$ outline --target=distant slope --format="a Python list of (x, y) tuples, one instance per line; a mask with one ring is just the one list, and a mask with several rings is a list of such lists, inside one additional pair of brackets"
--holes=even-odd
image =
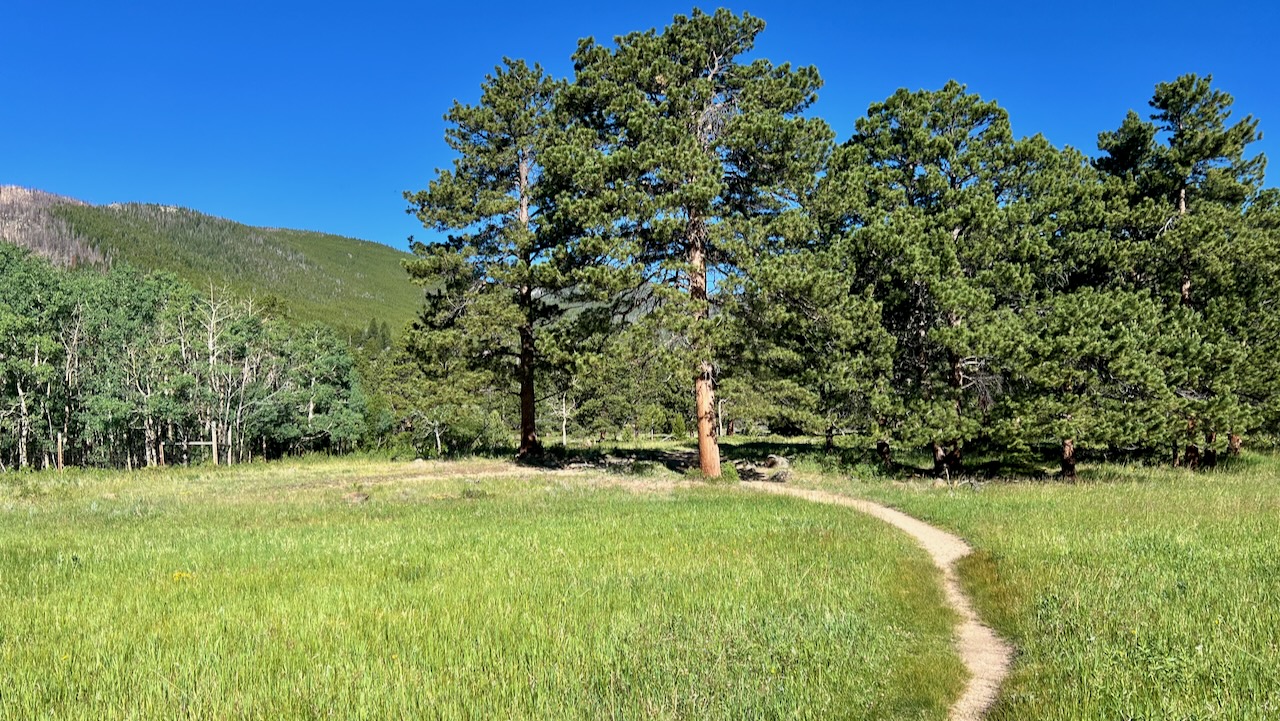
[(46, 192), (14, 186), (0, 186), (0, 238), (29, 249), (59, 265), (102, 264), (105, 259), (86, 239), (76, 235), (65, 221), (52, 215), (50, 209), (56, 205), (84, 205), (80, 201)]
[[(107, 265), (122, 262), (146, 271), (170, 271), (197, 287), (224, 287), (240, 295), (258, 299), (276, 297), (299, 320), (319, 320), (344, 330), (363, 329), (372, 317), (398, 328), (413, 318), (420, 305), (421, 291), (410, 283), (400, 261), (413, 256), (381, 244), (310, 231), (259, 228), (181, 208), (136, 203), (93, 206), (35, 191), (24, 191), (31, 196), (27, 205), (15, 201), (0, 209), (0, 235), (63, 264), (87, 263)], [(0, 198), (17, 198), (25, 189), (0, 188)], [(16, 233), (11, 228), (38, 228), (38, 232)], [(5, 233), (6, 216), (11, 230)]]

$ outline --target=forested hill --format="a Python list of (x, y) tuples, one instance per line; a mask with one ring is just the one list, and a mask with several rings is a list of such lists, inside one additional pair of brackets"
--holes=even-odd
[(219, 287), (259, 301), (278, 302), (297, 320), (319, 320), (346, 331), (365, 327), (372, 318), (397, 328), (413, 318), (420, 304), (420, 290), (409, 282), (400, 262), (411, 255), (380, 244), (317, 232), (253, 227), (184, 208), (135, 203), (94, 206), (57, 195), (10, 186), (0, 186), (0, 237), (23, 246), (62, 265), (126, 263), (144, 271), (170, 271), (197, 288)]

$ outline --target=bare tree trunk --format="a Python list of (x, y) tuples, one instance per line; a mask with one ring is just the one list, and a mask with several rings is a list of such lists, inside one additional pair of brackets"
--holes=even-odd
[[(698, 363), (694, 384), (695, 406), (700, 470), (707, 478), (717, 478), (722, 474), (715, 416), (714, 370), (708, 341), (704, 338), (695, 338), (703, 357)], [(694, 304), (694, 321), (706, 321), (709, 313), (708, 304), (706, 262), (706, 246), (708, 231), (704, 220), (694, 214), (688, 222), (690, 296)], [(695, 334), (701, 333), (702, 329), (697, 328)]]
[(144, 417), (144, 455), (146, 467), (154, 467), (158, 464), (157, 451), (158, 438), (153, 420), (149, 417)]
[(562, 394), (562, 447), (567, 449), (567, 420), (568, 416), (567, 399), (567, 392)]
[(1075, 454), (1074, 439), (1062, 439), (1061, 474), (1063, 479), (1073, 482), (1077, 481), (1077, 471)]
[(215, 466), (219, 465), (218, 423), (215, 419), (210, 422), (210, 433), (212, 454), (213, 463)]
[(20, 382), (16, 386), (19, 403), (19, 422), (18, 469), (26, 469), (29, 464), (28, 450), (29, 438), (29, 409), (26, 400), (26, 396)]

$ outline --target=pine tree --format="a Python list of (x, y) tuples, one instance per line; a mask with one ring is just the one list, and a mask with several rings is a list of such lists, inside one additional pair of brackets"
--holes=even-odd
[[(1274, 263), (1274, 252), (1265, 232), (1251, 220), (1250, 209), (1259, 202), (1265, 157), (1248, 155), (1249, 145), (1258, 139), (1257, 121), (1249, 116), (1231, 124), (1233, 97), (1212, 87), (1212, 78), (1190, 74), (1157, 85), (1151, 101), (1151, 122), (1143, 121), (1132, 111), (1118, 130), (1100, 134), (1097, 167), (1123, 185), (1129, 204), (1113, 227), (1114, 237), (1131, 245), (1134, 265), (1126, 281), (1134, 287), (1146, 288), (1166, 306), (1165, 336), (1179, 338), (1162, 361), (1174, 396), (1166, 411), (1164, 434), (1174, 445), (1175, 464), (1182, 439), (1188, 443), (1187, 454), (1191, 459), (1215, 455), (1219, 431), (1228, 432), (1234, 448), (1250, 413), (1237, 392), (1237, 373), (1251, 355), (1250, 332), (1267, 323), (1260, 295), (1271, 285), (1257, 271)], [(1197, 445), (1203, 437), (1206, 453)]]
[(436, 297), (436, 304), (451, 306), (450, 313), (428, 312), (423, 318), (440, 323), (421, 327), (427, 331), (464, 327), (474, 332), (459, 335), (457, 352), (503, 375), (514, 376), (520, 403), (519, 458), (540, 453), (536, 417), (536, 380), (540, 359), (538, 331), (563, 313), (555, 293), (570, 284), (554, 256), (563, 249), (561, 237), (546, 231), (537, 188), (542, 174), (541, 157), (551, 137), (553, 103), (561, 83), (547, 76), (539, 66), (509, 59), (484, 81), (478, 105), (455, 104), (446, 117), (450, 124), (445, 140), (458, 155), (452, 170), (441, 170), (425, 191), (404, 194), (419, 219), (428, 227), (457, 233), (441, 244), (413, 243), (416, 259), (405, 263), (410, 275)]
[(1006, 381), (996, 360), (1017, 329), (1011, 309), (1032, 294), (1037, 259), (1043, 255), (1044, 239), (1020, 229), (1016, 180), (1025, 170), (1019, 154), (1034, 153), (1034, 147), (1013, 140), (1006, 111), (951, 82), (938, 91), (898, 91), (857, 121), (855, 136), (837, 152), (824, 179), (819, 210), (824, 233), (843, 234), (847, 267), (860, 274), (858, 282), (881, 309), (883, 326), (896, 342), (890, 388), (895, 399), (881, 403), (883, 428), (910, 445), (931, 445), (937, 473), (958, 470), (965, 444), (984, 436)]
[(709, 478), (721, 474), (715, 417), (716, 321), (712, 307), (717, 271), (728, 272), (742, 254), (759, 251), (785, 230), (788, 216), (797, 208), (797, 190), (811, 184), (831, 137), (825, 123), (799, 116), (814, 101), (820, 82), (816, 69), (774, 65), (766, 60), (742, 61), (765, 26), (761, 20), (721, 9), (710, 15), (696, 10), (689, 16), (677, 16), (665, 30), (633, 33), (616, 38), (613, 48), (583, 39), (574, 57), (576, 78), (566, 93), (565, 109), (571, 121), (566, 143), (548, 165), (560, 179), (557, 206), (587, 235), (611, 245), (613, 259), (635, 275), (635, 291), (626, 298), (661, 316), (669, 331), (686, 341), (693, 380), (700, 469)]
[(807, 239), (784, 253), (765, 254), (749, 263), (748, 274), (729, 311), (733, 343), (730, 350), (732, 402), (775, 428), (791, 428), (825, 435), (827, 451), (833, 449), (835, 434), (856, 434), (884, 439), (881, 420), (895, 412), (887, 406), (894, 401), (888, 390), (894, 341), (882, 324), (879, 304), (868, 296), (856, 253), (850, 252), (848, 236)]

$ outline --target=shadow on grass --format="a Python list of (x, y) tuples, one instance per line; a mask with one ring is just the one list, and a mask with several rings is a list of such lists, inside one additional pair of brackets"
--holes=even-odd
[(610, 444), (583, 448), (566, 448), (559, 445), (546, 447), (540, 454), (515, 459), (518, 464), (534, 468), (557, 469), (588, 467), (639, 475), (656, 466), (663, 466), (674, 472), (682, 474), (697, 466), (696, 451), (682, 448), (629, 447), (624, 444), (614, 445)]
[[(1005, 481), (1055, 482), (1062, 479), (1058, 471), (1061, 448), (1055, 444), (1042, 444), (1012, 451), (977, 442), (967, 447), (961, 468), (948, 474), (936, 472), (929, 448), (893, 448), (893, 461), (886, 466), (873, 442), (857, 442), (828, 449), (822, 438), (752, 437), (736, 436), (721, 439), (720, 449), (723, 462), (748, 471), (743, 478), (752, 479), (753, 466), (763, 466), (768, 456), (782, 456), (794, 466), (859, 477), (888, 479), (943, 478), (953, 483)], [(622, 442), (580, 447), (549, 446), (538, 456), (517, 460), (523, 465), (542, 468), (592, 467), (625, 474), (641, 474), (660, 466), (680, 475), (697, 471), (698, 463), (697, 449), (690, 440), (656, 445), (642, 441), (632, 445)], [(1077, 450), (1077, 460), (1082, 466), (1106, 467), (1114, 465), (1168, 467), (1168, 460), (1155, 450)], [(1220, 455), (1217, 470), (1234, 470), (1248, 462)], [(1106, 480), (1084, 467), (1080, 469), (1080, 480)]]

